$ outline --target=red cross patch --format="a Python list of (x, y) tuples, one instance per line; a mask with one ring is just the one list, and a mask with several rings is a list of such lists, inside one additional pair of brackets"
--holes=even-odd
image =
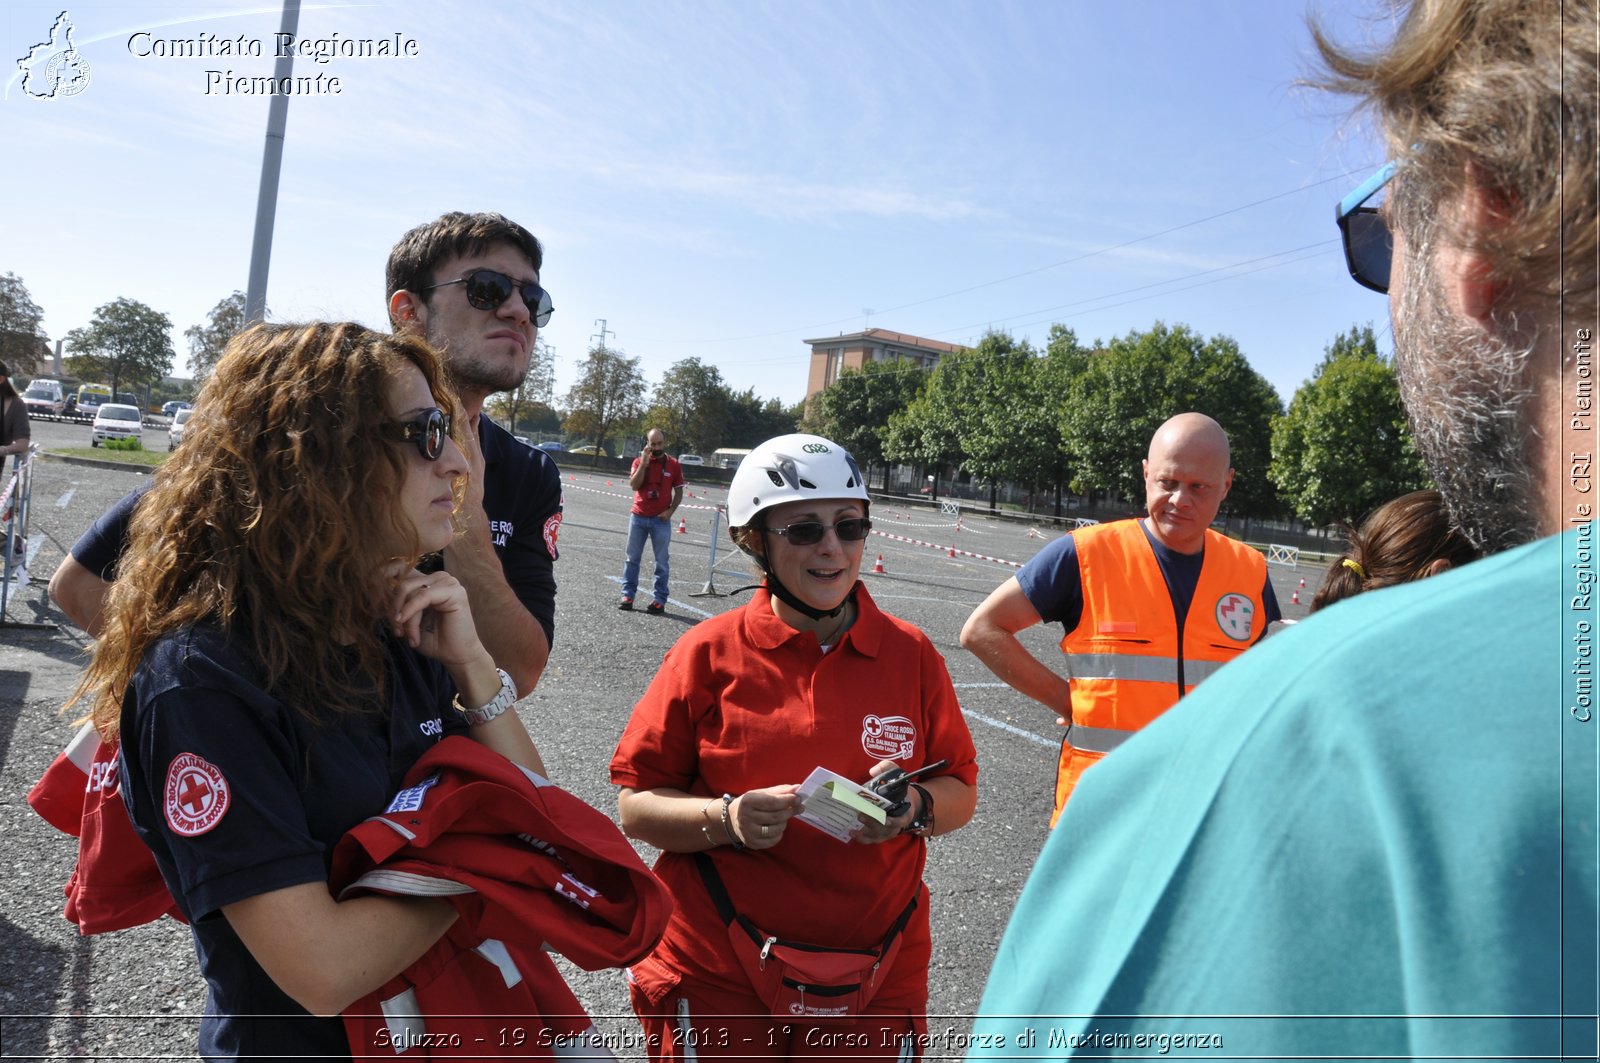
[(186, 837), (195, 837), (210, 831), (220, 822), (230, 803), (230, 789), (221, 771), (200, 756), (183, 752), (173, 759), (167, 772), (164, 795), (165, 813), (169, 827), (177, 834)]
[(560, 526), (562, 521), (562, 513), (558, 511), (546, 519), (542, 530), (544, 540), (548, 554), (554, 560), (558, 558), (557, 544)]

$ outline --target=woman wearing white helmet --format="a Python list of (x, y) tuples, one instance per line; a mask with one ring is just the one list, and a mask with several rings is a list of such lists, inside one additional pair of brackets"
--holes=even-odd
[[(678, 906), (659, 948), (630, 971), (631, 994), (656, 1061), (727, 1056), (847, 1055), (916, 1058), (924, 1040), (930, 939), (927, 890), (922, 882), (927, 837), (956, 829), (970, 820), (976, 801), (976, 754), (942, 658), (922, 631), (879, 610), (859, 578), (870, 502), (859, 468), (848, 452), (819, 436), (796, 434), (765, 441), (742, 461), (729, 488), (730, 533), (766, 575), (750, 603), (697, 625), (678, 641), (637, 706), (611, 763), (624, 830), (664, 851), (656, 866)], [(865, 816), (846, 842), (794, 818), (801, 810), (798, 785), (819, 765), (850, 780), (927, 768), (905, 792), (906, 806), (880, 824)]]

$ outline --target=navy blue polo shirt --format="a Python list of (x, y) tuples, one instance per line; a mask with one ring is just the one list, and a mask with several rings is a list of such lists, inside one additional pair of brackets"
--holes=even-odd
[[(1074, 538), (1068, 534), (1048, 544), (1022, 567), (1016, 578), (1026, 597), (1044, 622), (1060, 622), (1068, 634), (1081, 622), (1083, 606), (1081, 574)], [(1203, 564), (1204, 551), (1190, 555), (1173, 551), (1152, 536), (1141, 518), (1140, 527), (1153, 551), (1167, 586), (1174, 609), (1177, 629), (1181, 634)], [(1261, 600), (1267, 619), (1260, 627), (1257, 641), (1266, 634), (1267, 625), (1283, 617), (1268, 574)]]
[(148, 649), (124, 699), (122, 715), (122, 793), (137, 832), (151, 849), (172, 895), (192, 925), (195, 947), (209, 989), (200, 1031), (200, 1053), (209, 1057), (346, 1057), (349, 1051), (341, 1020), (315, 1018), (282, 992), (250, 954), (219, 909), (229, 904), (284, 887), (327, 881), (332, 848), (349, 828), (386, 808), (410, 767), (445, 734), (466, 732), (466, 725), (450, 705), (455, 688), (441, 666), (388, 639), (389, 710), (311, 723), (262, 687), (258, 662), (239, 638), (232, 641), (212, 624), (164, 635)]

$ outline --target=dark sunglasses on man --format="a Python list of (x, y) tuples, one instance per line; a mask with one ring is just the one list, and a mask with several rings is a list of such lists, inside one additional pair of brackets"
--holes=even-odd
[(1398, 163), (1389, 162), (1340, 201), (1336, 208), (1336, 219), (1341, 233), (1347, 266), (1352, 277), (1358, 284), (1381, 293), (1388, 293), (1392, 263), (1393, 239), (1386, 219), (1380, 209), (1364, 205), (1384, 188), (1397, 171)]
[(436, 461), (442, 456), (446, 439), (450, 434), (452, 418), (435, 406), (422, 411), (418, 418), (401, 422), (390, 422), (384, 426), (394, 441), (402, 443), (414, 443), (422, 457), (431, 462)]
[(491, 312), (498, 309), (513, 293), (519, 293), (536, 326), (545, 327), (553, 314), (553, 305), (549, 293), (536, 282), (518, 282), (499, 271), (488, 269), (476, 269), (457, 279), (438, 283), (421, 289), (425, 291), (456, 284), (464, 284), (467, 302), (474, 308)]
[(857, 542), (865, 539), (873, 526), (869, 518), (849, 518), (828, 526), (819, 522), (799, 522), (790, 524), (785, 527), (769, 529), (776, 534), (782, 536), (794, 546), (807, 546), (819, 543), (828, 529), (832, 528), (841, 542)]

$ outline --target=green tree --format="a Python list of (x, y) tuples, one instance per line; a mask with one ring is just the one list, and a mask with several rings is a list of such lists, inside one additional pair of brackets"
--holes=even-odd
[(1193, 410), (1214, 417), (1230, 436), (1236, 483), (1227, 508), (1245, 515), (1267, 515), (1277, 506), (1266, 472), (1270, 458), (1271, 419), (1281, 411), (1281, 403), (1271, 385), (1248, 365), (1234, 340), (1221, 334), (1206, 341), (1185, 325), (1170, 327), (1159, 321), (1149, 330), (1113, 340), (1088, 358), (1084, 371), (1071, 381), (1060, 421), (1064, 448), (1074, 457), (1076, 490), (1109, 490), (1134, 503), (1143, 498), (1142, 462), (1154, 432), (1169, 416)]
[(196, 388), (203, 386), (231, 339), (250, 324), (246, 316), (246, 294), (236, 289), (212, 308), (205, 325), (191, 325), (184, 334), (189, 346), (189, 358)]
[(22, 278), (12, 273), (8, 272), (0, 276), (0, 361), (4, 361), (13, 374), (30, 378), (37, 373), (37, 363), (45, 348), (45, 341), (42, 335), (43, 311), (33, 300)]
[(646, 428), (661, 427), (673, 449), (708, 454), (719, 446), (726, 433), (729, 417), (730, 391), (717, 368), (703, 363), (695, 356), (673, 363), (654, 390), (652, 407), (646, 417)]
[(1273, 423), (1270, 476), (1298, 516), (1311, 524), (1354, 523), (1380, 503), (1431, 484), (1412, 439), (1392, 366), (1379, 355), (1370, 324), (1337, 336), (1311, 378), (1296, 392), (1287, 412)]
[(171, 341), (171, 322), (167, 316), (135, 300), (120, 298), (98, 308), (90, 325), (72, 330), (65, 338), (66, 345), (75, 353), (67, 360), (69, 372), (86, 380), (108, 382), (114, 393), (131, 386), (153, 385), (170, 373), (175, 353)]
[(862, 369), (847, 368), (834, 383), (814, 397), (810, 415), (806, 420), (806, 430), (827, 437), (847, 449), (865, 469), (882, 466), (885, 491), (888, 487), (889, 463), (885, 460), (884, 439), (889, 419), (907, 408), (926, 383), (928, 372), (906, 362), (898, 360), (869, 361)]
[(803, 403), (787, 408), (777, 399), (760, 399), (751, 388), (729, 395), (727, 427), (720, 446), (752, 449), (767, 439), (797, 431), (800, 423)]
[(531, 430), (559, 427), (560, 419), (550, 407), (554, 357), (552, 349), (537, 340), (530, 359), (530, 368), (517, 388), (491, 395), (484, 405), (492, 419), (509, 426), (509, 430), (516, 434), (520, 425), (527, 424)]
[(567, 393), (566, 402), (570, 410), (564, 422), (568, 433), (591, 437), (603, 448), (612, 430), (640, 415), (645, 395), (645, 382), (638, 359), (628, 357), (620, 350), (597, 346), (590, 349), (584, 362), (580, 365), (578, 382)]
[(941, 473), (959, 466), (964, 456), (961, 433), (963, 420), (970, 412), (966, 406), (970, 399), (969, 381), (975, 373), (964, 363), (975, 354), (967, 350), (959, 350), (942, 356), (937, 366), (928, 373), (924, 386), (902, 412), (891, 414), (883, 438), (884, 454), (887, 461), (913, 463), (924, 469), (932, 470), (933, 482), (932, 497), (938, 497)]

